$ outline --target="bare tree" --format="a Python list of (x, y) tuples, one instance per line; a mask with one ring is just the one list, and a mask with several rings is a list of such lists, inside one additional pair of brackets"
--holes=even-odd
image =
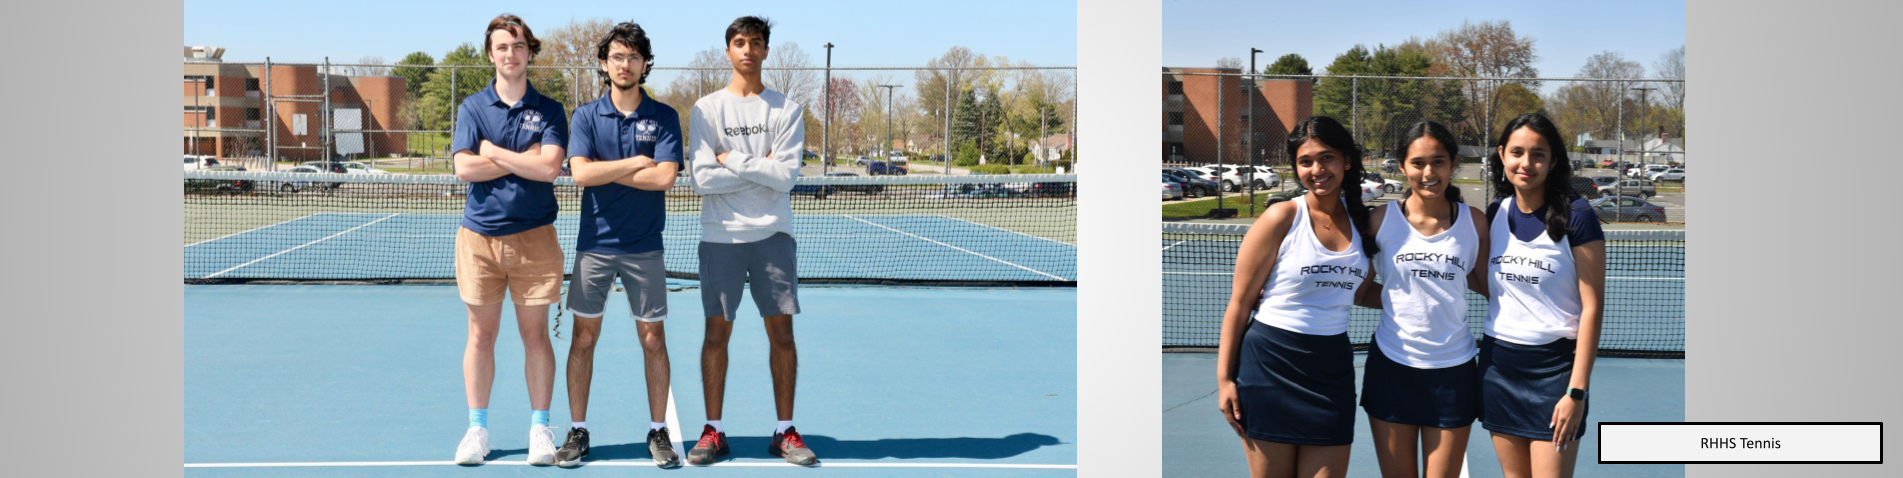
[(954, 46), (938, 58), (928, 61), (926, 69), (916, 70), (915, 75), (916, 95), (919, 99), (919, 108), (927, 112), (942, 130), (946, 115), (950, 113), (946, 101), (948, 97), (954, 107), (960, 93), (965, 89), (969, 89), (971, 80), (983, 73), (973, 69), (985, 67), (989, 61), (985, 57), (966, 48)]
[[(1534, 39), (1516, 34), (1507, 20), (1474, 23), (1466, 20), (1456, 29), (1444, 30), (1423, 45), (1434, 61), (1428, 72), (1436, 76), (1485, 77), (1496, 78), (1510, 77), (1530, 78), (1539, 76), (1534, 63), (1539, 60)], [(1465, 82), (1469, 122), (1480, 126), (1479, 131), (1490, 131), (1488, 125), (1493, 115), (1492, 100), (1501, 83), (1493, 81)], [(1529, 90), (1538, 91), (1538, 81), (1515, 81)]]
[(1681, 80), (1685, 79), (1685, 47), (1681, 46), (1662, 55), (1653, 65), (1655, 78), (1670, 80), (1680, 80), (1676, 82), (1669, 82), (1661, 85), (1661, 90), (1666, 104), (1672, 105), (1674, 108), (1682, 110), (1684, 106), (1685, 83)]
[(577, 97), (570, 102), (579, 104), (596, 98), (605, 93), (605, 78), (599, 74), (598, 47), (600, 40), (612, 30), (615, 22), (606, 18), (577, 19), (538, 36), (542, 42), (541, 52), (534, 61), (534, 65), (562, 67), (561, 73), (575, 89)]
[(1223, 57), (1216, 62), (1216, 68), (1237, 69), (1241, 69), (1244, 63), (1243, 63), (1242, 59), (1235, 57)]
[(763, 79), (767, 87), (780, 92), (797, 104), (809, 109), (820, 102), (814, 98), (821, 93), (821, 72), (813, 70), (799, 70), (790, 68), (808, 68), (813, 66), (809, 55), (801, 49), (797, 43), (788, 42), (770, 48), (769, 55), (763, 64), (765, 68)]
[[(1619, 131), (1618, 123), (1621, 103), (1626, 101), (1627, 90), (1633, 83), (1622, 82), (1594, 82), (1583, 85), (1577, 93), (1584, 109), (1587, 113), (1583, 119), (1587, 122), (1581, 126), (1595, 135), (1607, 139), (1617, 139)], [(1576, 76), (1582, 78), (1615, 79), (1638, 79), (1644, 77), (1644, 68), (1638, 62), (1627, 60), (1620, 52), (1604, 51), (1589, 58)], [(1627, 119), (1635, 118), (1640, 112), (1636, 108), (1625, 111)]]

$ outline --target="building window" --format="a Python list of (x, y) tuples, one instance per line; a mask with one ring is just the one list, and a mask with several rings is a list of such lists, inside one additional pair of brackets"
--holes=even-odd
[(216, 110), (214, 107), (204, 106), (200, 106), (196, 107), (192, 106), (184, 106), (183, 108), (185, 113), (195, 113), (204, 117), (204, 119), (209, 121), (216, 120)]
[(202, 82), (202, 88), (208, 90), (215, 89), (215, 76), (203, 76), (185, 75), (184, 80), (188, 82)]
[(249, 121), (257, 121), (261, 119), (260, 110), (256, 108), (248, 108), (245, 110), (246, 120)]
[(1168, 125), (1179, 126), (1184, 124), (1184, 114), (1181, 112), (1172, 112), (1168, 114)]
[(1173, 95), (1183, 95), (1183, 83), (1179, 81), (1168, 81), (1166, 83), (1167, 93)]
[(260, 83), (259, 79), (255, 78), (246, 78), (244, 84), (245, 91), (260, 91)]

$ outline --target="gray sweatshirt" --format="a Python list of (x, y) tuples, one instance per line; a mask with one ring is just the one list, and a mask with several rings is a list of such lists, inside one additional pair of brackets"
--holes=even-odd
[[(769, 89), (754, 97), (739, 97), (723, 88), (699, 99), (691, 110), (689, 135), (690, 171), (696, 193), (702, 198), (701, 211), (702, 241), (716, 243), (745, 243), (763, 240), (779, 232), (792, 233), (789, 193), (794, 187), (802, 161), (804, 131), (802, 108), (778, 92)], [(722, 152), (729, 154), (723, 163), (715, 159)]]

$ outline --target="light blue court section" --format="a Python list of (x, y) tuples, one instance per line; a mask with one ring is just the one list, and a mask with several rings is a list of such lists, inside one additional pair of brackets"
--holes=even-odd
[[(1240, 440), (1219, 413), (1216, 395), (1215, 353), (1164, 353), (1163, 358), (1163, 465), (1165, 477), (1248, 476), (1247, 463)], [(1597, 463), (1598, 432), (1595, 425), (1602, 421), (1652, 421), (1679, 422), (1684, 420), (1684, 360), (1675, 359), (1600, 358), (1595, 361), (1587, 433), (1581, 443), (1576, 477), (1684, 477), (1684, 465), (1604, 465)], [(1349, 477), (1380, 477), (1367, 416), (1357, 406), (1356, 429), (1350, 455)], [(1467, 472), (1474, 477), (1502, 477), (1489, 434), (1482, 423), (1474, 423), (1467, 451)], [(1357, 398), (1366, 354), (1355, 355)]]
[[(799, 243), (799, 273), (802, 279), (872, 279), (974, 281), (1076, 281), (1075, 245), (941, 215), (799, 215), (793, 220), (794, 236)], [(454, 278), (453, 247), (461, 216), (457, 214), (318, 213), (183, 247), (185, 279), (281, 279), (314, 280)], [(697, 215), (669, 215), (665, 226), (666, 256), (671, 272), (697, 274), (697, 248), (701, 227)], [(566, 257), (566, 269), (572, 268), (579, 216), (561, 215), (555, 225)]]
[[(800, 366), (796, 424), (827, 467), (799, 470), (764, 452), (775, 423), (765, 332), (756, 308), (742, 306), (732, 340), (724, 421), (736, 454), (722, 465), (673, 471), (708, 476), (1075, 476), (1074, 468), (1031, 468), (1076, 463), (1075, 289), (890, 288), (846, 286), (802, 288), (796, 330)], [(461, 363), (467, 316), (453, 285), (361, 286), (186, 285), (184, 464), (254, 463), (448, 462), (467, 423)], [(574, 471), (493, 463), (473, 469), (440, 464), (407, 466), (186, 468), (188, 476), (598, 476), (655, 473), (643, 441), (649, 419), (638, 341), (623, 293), (611, 294), (597, 354), (588, 421), (593, 432), (593, 462)], [(677, 427), (690, 448), (706, 418), (699, 368), (704, 323), (696, 288), (669, 293), (668, 341)], [(529, 412), (515, 315), (505, 307), (489, 418), (493, 461), (520, 462), (526, 458)], [(562, 318), (562, 339), (553, 340), (557, 366), (550, 423), (563, 430), (570, 421), (564, 376), (573, 315)]]

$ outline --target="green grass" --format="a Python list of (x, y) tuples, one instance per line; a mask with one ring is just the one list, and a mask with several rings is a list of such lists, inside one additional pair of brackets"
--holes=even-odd
[[(1209, 211), (1217, 207), (1218, 201), (1213, 198), (1206, 198), (1202, 200), (1180, 200), (1164, 202), (1162, 208), (1162, 216), (1166, 218), (1197, 218), (1206, 217)], [(1249, 205), (1257, 202), (1254, 213), (1258, 216), (1265, 209), (1258, 204), (1265, 198), (1265, 194), (1257, 193), (1252, 201), (1247, 194), (1237, 195), (1225, 195), (1222, 201), (1222, 207), (1238, 210), (1236, 217), (1252, 217)]]

